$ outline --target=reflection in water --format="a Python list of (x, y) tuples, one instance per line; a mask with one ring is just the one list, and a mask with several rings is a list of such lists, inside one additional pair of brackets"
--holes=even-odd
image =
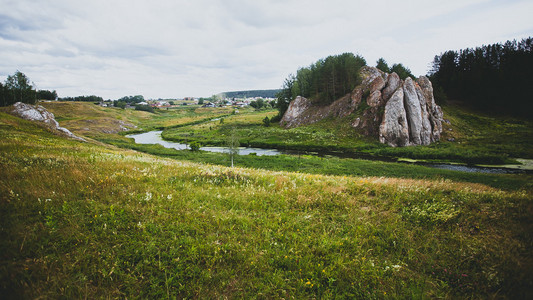
[[(126, 137), (133, 138), (137, 144), (159, 144), (167, 148), (173, 148), (179, 150), (189, 149), (188, 145), (180, 143), (166, 141), (162, 139), (161, 135), (162, 131), (152, 131), (144, 133), (129, 135)], [(429, 167), (443, 169), (466, 172), (497, 173), (522, 173), (525, 171), (521, 170), (499, 168), (480, 167), (448, 164), (426, 163), (418, 163), (421, 165)], [(259, 156), (271, 156), (283, 154), (291, 154), (291, 151), (283, 151), (275, 149), (256, 148), (244, 147), (239, 147), (238, 152), (239, 155), (246, 155), (254, 153)], [(228, 147), (201, 147), (200, 150), (206, 151), (223, 153), (228, 151)], [(336, 155), (332, 153), (328, 153), (328, 155), (332, 155), (340, 157), (349, 157), (342, 153)], [(374, 157), (364, 157), (364, 159), (379, 160)], [(360, 157), (350, 157), (353, 158), (362, 158)]]
[[(182, 150), (189, 149), (188, 145), (180, 143), (166, 141), (162, 139), (161, 135), (162, 131), (152, 131), (144, 133), (130, 135), (126, 136), (134, 139), (136, 143), (141, 144), (159, 144), (167, 148), (173, 148), (178, 150)], [(283, 152), (275, 149), (252, 148), (248, 147), (238, 147), (238, 155), (247, 155), (253, 153), (257, 154), (259, 156), (263, 155), (268, 156), (283, 154)], [(212, 152), (218, 152), (220, 153), (229, 151), (227, 147), (201, 147), (200, 150)]]

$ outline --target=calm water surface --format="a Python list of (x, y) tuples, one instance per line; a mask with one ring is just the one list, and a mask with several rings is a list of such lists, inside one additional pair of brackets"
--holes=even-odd
[[(137, 144), (159, 144), (167, 148), (173, 148), (179, 150), (184, 150), (189, 149), (187, 144), (172, 142), (163, 140), (161, 136), (162, 131), (151, 131), (146, 133), (127, 135), (127, 137), (134, 139)], [(448, 164), (428, 163), (419, 163), (422, 165), (435, 168), (467, 172), (494, 173), (522, 173), (523, 171), (512, 169), (499, 168), (481, 167)], [(283, 154), (291, 154), (291, 152), (274, 149), (257, 148), (247, 147), (238, 147), (238, 155), (247, 155), (253, 153), (259, 156), (271, 156)], [(201, 147), (200, 150), (221, 153), (229, 151), (227, 147)]]

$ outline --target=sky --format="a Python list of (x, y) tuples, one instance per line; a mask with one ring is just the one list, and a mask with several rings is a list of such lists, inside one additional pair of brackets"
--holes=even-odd
[(205, 97), (228, 91), (280, 88), (288, 75), (325, 57), (349, 52), (363, 56), (369, 65), (374, 66), (377, 59), (384, 58), (389, 64), (400, 63), (407, 67), (417, 76), (427, 74), (434, 56), (449, 50), (456, 50), (533, 36), (533, 0), (406, 0), (400, 1), (376, 0), (189, 0), (93, 0), (89, 1), (67, 0), (0, 0), (0, 81), (20, 70), (40, 89), (56, 90), (60, 97), (86, 95), (96, 95), (110, 100), (129, 95), (143, 95), (146, 99), (194, 97)]

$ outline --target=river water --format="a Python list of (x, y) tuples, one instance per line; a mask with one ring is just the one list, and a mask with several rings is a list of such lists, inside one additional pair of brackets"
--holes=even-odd
[[(146, 133), (127, 135), (128, 138), (133, 138), (137, 144), (159, 144), (167, 148), (173, 148), (179, 150), (184, 150), (189, 149), (187, 144), (172, 142), (163, 140), (161, 136), (162, 131), (151, 131)], [(247, 147), (238, 147), (238, 155), (248, 155), (254, 153), (260, 156), (271, 156), (283, 154), (288, 154), (280, 150), (274, 149), (270, 149)], [(222, 153), (228, 151), (228, 147), (201, 147), (200, 150), (212, 152), (217, 152)]]
[[(486, 167), (469, 166), (437, 163), (417, 163), (417, 164), (434, 168), (444, 169), (458, 171), (469, 172), (492, 173), (523, 173), (523, 170), (519, 170), (506, 168)], [(146, 133), (127, 135), (126, 137), (134, 139), (136, 144), (159, 144), (167, 148), (173, 148), (179, 150), (184, 150), (189, 149), (187, 144), (172, 142), (163, 140), (161, 136), (162, 131), (151, 131)], [(284, 154), (294, 154), (294, 152), (274, 149), (257, 148), (249, 147), (238, 147), (238, 155), (248, 155), (253, 153), (259, 156), (272, 156)], [(223, 153), (228, 151), (228, 147), (201, 147), (200, 150), (206, 151)], [(379, 160), (379, 159), (366, 157), (364, 159)], [(340, 154), (339, 157), (346, 157), (348, 156)], [(353, 158), (362, 158), (360, 157), (350, 157)]]

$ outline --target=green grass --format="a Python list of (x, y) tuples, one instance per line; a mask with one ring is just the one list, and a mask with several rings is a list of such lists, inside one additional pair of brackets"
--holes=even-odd
[[(110, 132), (120, 132), (118, 120), (136, 125), (140, 131), (164, 129), (163, 138), (180, 142), (198, 142), (203, 145), (224, 145), (231, 130), (235, 129), (241, 145), (247, 146), (305, 151), (340, 151), (349, 153), (433, 161), (500, 165), (518, 162), (513, 158), (526, 158), (533, 159), (533, 120), (489, 116), (472, 112), (453, 105), (443, 106), (445, 119), (451, 124), (444, 123), (444, 130), (441, 141), (428, 146), (406, 147), (393, 148), (379, 143), (376, 138), (369, 138), (360, 134), (350, 126), (350, 117), (342, 119), (327, 119), (313, 125), (289, 129), (281, 128), (276, 123), (269, 127), (262, 126), (263, 118), (276, 116), (276, 111), (272, 110), (255, 111), (251, 109), (241, 109), (239, 114), (232, 115), (233, 108), (210, 108), (184, 107), (168, 110), (159, 110), (154, 113), (99, 107), (91, 103), (51, 102), (42, 104), (57, 115), (61, 125), (76, 133), (93, 138), (100, 139), (108, 137)], [(208, 121), (215, 118), (223, 118), (224, 122)], [(451, 143), (448, 139), (455, 139)]]
[[(240, 114), (228, 117), (223, 124), (213, 123), (206, 123), (165, 130), (162, 135), (165, 139), (179, 142), (196, 141), (204, 145), (223, 145), (227, 136), (232, 129), (236, 129), (241, 144), (246, 146), (307, 151), (337, 151), (367, 154), (377, 156), (397, 157), (431, 161), (457, 162), (473, 164), (501, 164), (518, 163), (512, 158), (533, 158), (533, 121), (529, 120), (487, 116), (470, 112), (454, 106), (445, 106), (444, 111), (445, 120), (450, 120), (450, 124), (444, 123), (444, 130), (441, 141), (428, 146), (406, 147), (393, 148), (379, 143), (376, 138), (365, 137), (350, 126), (350, 117), (342, 119), (327, 119), (312, 125), (289, 129), (282, 128), (275, 124), (270, 127), (261, 126), (265, 116), (272, 117), (275, 111), (266, 111)], [(453, 142), (447, 140), (454, 138)]]
[(105, 136), (111, 133), (120, 133), (121, 131), (118, 120), (137, 126), (137, 131), (147, 131), (165, 128), (171, 128), (180, 127), (206, 121), (210, 119), (228, 115), (232, 113), (233, 108), (203, 108), (195, 106), (191, 107), (188, 106), (170, 109), (159, 109), (152, 113), (128, 109), (110, 108), (103, 108), (92, 103), (80, 102), (42, 102), (41, 104), (55, 115), (60, 124), (75, 133), (94, 138)]
[(333, 176), (217, 166), (164, 158), (94, 143), (84, 143), (66, 139), (32, 123), (0, 113), (0, 238), (0, 292), (3, 298), (295, 298), (531, 298), (533, 288), (530, 276), (532, 267), (532, 199), (530, 190), (506, 191), (484, 185), (439, 179), (406, 179), (387, 177)]
[[(533, 189), (533, 176), (525, 174), (498, 174), (470, 173), (433, 168), (403, 163), (396, 163), (356, 159), (345, 159), (334, 157), (320, 157), (309, 155), (303, 155), (299, 156), (291, 155), (263, 156), (248, 155), (235, 157), (234, 164), (241, 167), (280, 171), (287, 171), (316, 174), (358, 176), (378, 176), (419, 179), (448, 180), (459, 182), (479, 183), (501, 189), (510, 190)], [(174, 149), (166, 148), (160, 145), (135, 144), (133, 139), (115, 138), (108, 138), (99, 140), (108, 144), (112, 144), (122, 148), (131, 149), (160, 156), (183, 160), (226, 166), (230, 166), (231, 162), (228, 154), (201, 151), (197, 152), (186, 150), (179, 151)]]

